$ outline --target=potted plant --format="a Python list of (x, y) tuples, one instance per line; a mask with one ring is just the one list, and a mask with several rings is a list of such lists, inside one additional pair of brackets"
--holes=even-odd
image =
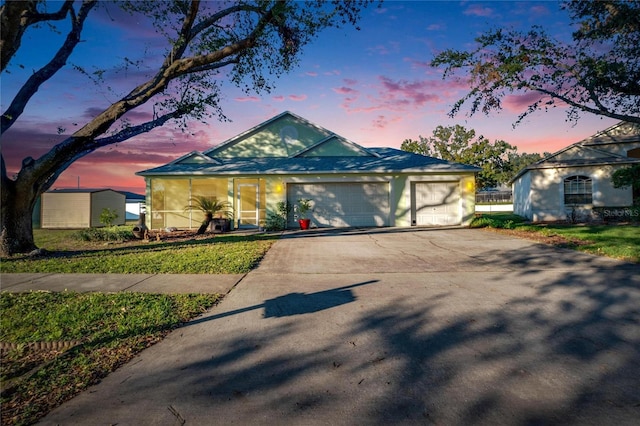
[(310, 225), (310, 219), (306, 216), (311, 208), (311, 199), (299, 199), (297, 205), (297, 211), (299, 215), (298, 221), (301, 229), (305, 230), (309, 229)]
[[(229, 229), (229, 218), (231, 215), (231, 208), (228, 202), (220, 201), (215, 197), (199, 196), (195, 196), (190, 199), (190, 204), (185, 207), (185, 210), (191, 210), (195, 209), (204, 212), (204, 219), (200, 227), (197, 232), (197, 234), (203, 234), (209, 226), (212, 221), (216, 222), (219, 221), (220, 231), (224, 231)], [(213, 217), (217, 215), (217, 219)]]

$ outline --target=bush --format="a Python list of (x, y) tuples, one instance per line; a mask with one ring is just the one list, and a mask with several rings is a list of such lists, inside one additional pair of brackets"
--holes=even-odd
[(118, 215), (115, 209), (105, 208), (103, 208), (101, 212), (100, 217), (99, 219), (101, 223), (109, 227), (111, 227), (113, 223), (118, 217)]
[(484, 215), (477, 217), (473, 219), (470, 225), (471, 228), (482, 228), (486, 227), (506, 229), (514, 229), (520, 225), (524, 222), (523, 218), (519, 216), (511, 214), (496, 214), (494, 215)]
[(123, 227), (93, 228), (85, 229), (78, 231), (74, 234), (74, 238), (83, 241), (112, 241), (121, 242), (133, 239), (132, 227), (128, 226)]
[(265, 224), (265, 229), (268, 231), (281, 231), (286, 229), (288, 215), (291, 211), (291, 207), (288, 203), (280, 201), (276, 205), (276, 212), (270, 211), (267, 214), (267, 218)]

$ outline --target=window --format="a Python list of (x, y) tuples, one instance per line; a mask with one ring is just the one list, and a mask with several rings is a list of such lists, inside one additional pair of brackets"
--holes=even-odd
[(586, 176), (569, 176), (564, 181), (564, 201), (565, 205), (588, 204), (592, 204), (592, 179)]

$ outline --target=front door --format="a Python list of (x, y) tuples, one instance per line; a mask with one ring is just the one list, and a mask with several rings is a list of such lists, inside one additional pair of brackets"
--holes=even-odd
[(238, 193), (237, 208), (239, 213), (238, 218), (238, 228), (247, 228), (258, 227), (259, 223), (259, 184), (238, 184)]

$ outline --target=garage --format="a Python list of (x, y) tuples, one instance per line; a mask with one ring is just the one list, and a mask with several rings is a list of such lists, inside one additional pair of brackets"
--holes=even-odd
[(310, 216), (313, 226), (324, 227), (359, 227), (388, 226), (390, 214), (389, 191), (389, 182), (339, 182), (337, 183), (304, 183), (288, 184), (287, 189), (287, 198), (290, 205), (295, 205), (298, 199), (312, 199), (312, 208)]
[(417, 182), (412, 185), (412, 223), (419, 226), (436, 226), (461, 225), (460, 184), (457, 180), (450, 182)]

